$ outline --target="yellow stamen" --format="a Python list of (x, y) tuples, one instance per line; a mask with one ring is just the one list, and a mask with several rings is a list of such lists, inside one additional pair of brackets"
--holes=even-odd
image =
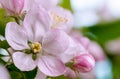
[(34, 54), (35, 53), (39, 53), (41, 51), (42, 47), (40, 43), (36, 42), (35, 42), (30, 45), (30, 46)]
[(53, 12), (49, 13), (51, 14), (55, 23), (52, 25), (52, 28), (57, 28), (58, 27), (60, 23), (67, 23), (68, 22), (68, 18), (65, 18)]

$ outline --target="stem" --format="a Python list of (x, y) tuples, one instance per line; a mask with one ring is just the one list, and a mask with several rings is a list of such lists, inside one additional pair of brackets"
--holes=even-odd
[(7, 48), (7, 51), (10, 57), (10, 60), (11, 58), (13, 63), (13, 59), (11, 54)]
[(5, 65), (3, 66), (5, 67), (10, 64), (11, 57), (10, 59), (9, 57), (9, 59)]
[(19, 23), (20, 25), (20, 21), (18, 17), (14, 17), (14, 18), (18, 25)]

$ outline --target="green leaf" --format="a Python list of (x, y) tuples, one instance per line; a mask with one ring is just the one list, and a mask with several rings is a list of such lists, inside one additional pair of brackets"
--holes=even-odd
[(50, 79), (48, 78), (53, 79), (67, 79), (67, 77), (66, 77), (62, 75), (63, 76), (55, 77), (47, 77), (47, 79)]
[(0, 41), (0, 48), (2, 48), (6, 49), (10, 47), (6, 40), (2, 41)]
[(33, 69), (35, 70), (29, 71), (21, 71), (13, 64), (12, 64), (8, 66), (7, 67), (10, 72), (11, 78), (14, 79), (34, 79), (36, 75), (37, 71), (37, 68)]
[(5, 31), (5, 27), (8, 22), (13, 21), (14, 21), (13, 18), (9, 17), (7, 17), (6, 12), (4, 9), (0, 9), (0, 34), (3, 35), (4, 35)]
[(26, 78), (25, 78), (24, 74), (23, 74), (20, 72), (14, 71), (10, 71), (11, 79), (28, 79)]
[(25, 74), (26, 79), (34, 79), (37, 73), (37, 68), (34, 69), (34, 70), (26, 72), (22, 72)]
[(5, 57), (7, 55), (4, 55), (0, 54), (0, 57)]
[(4, 64), (3, 65), (7, 63), (0, 58), (0, 64)]
[[(108, 41), (114, 39), (118, 37), (120, 37), (120, 20), (118, 21), (110, 22), (106, 23), (98, 24), (94, 26), (86, 28), (88, 29), (86, 30), (85, 31), (86, 27), (83, 31), (83, 32), (90, 33), (95, 36), (95, 39), (94, 40), (98, 41), (102, 44), (103, 44)], [(87, 36), (89, 37), (88, 34)]]
[(62, 3), (59, 5), (62, 6), (64, 8), (69, 10), (72, 11), (70, 0), (62, 0)]

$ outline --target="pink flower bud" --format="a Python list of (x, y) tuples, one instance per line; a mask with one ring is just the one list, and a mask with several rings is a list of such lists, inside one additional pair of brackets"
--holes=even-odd
[(15, 14), (13, 15), (17, 14), (21, 14), (21, 12), (24, 6), (24, 0), (0, 0), (0, 2), (3, 8), (5, 8), (8, 13), (11, 14)]
[(91, 70), (92, 70), (95, 65), (95, 61), (93, 57), (91, 57), (93, 56), (87, 53), (86, 53), (84, 54), (79, 55), (74, 58), (74, 62), (73, 69), (75, 69), (75, 71), (82, 72), (87, 72)]

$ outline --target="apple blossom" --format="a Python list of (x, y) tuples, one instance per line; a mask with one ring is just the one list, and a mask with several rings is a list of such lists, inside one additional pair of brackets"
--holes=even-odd
[[(32, 0), (28, 1), (28, 0), (24, 3), (26, 3), (26, 5), (24, 9), (27, 11), (34, 7), (36, 6), (34, 5), (41, 6), (44, 8), (48, 11), (50, 15), (52, 20), (51, 24), (51, 28), (54, 29), (60, 29), (66, 31), (64, 32), (68, 32), (72, 29), (73, 23), (73, 17), (72, 13), (68, 10), (65, 9), (61, 7), (56, 5), (58, 1), (59, 0), (53, 0), (55, 1), (51, 0), (40, 0), (30, 1)], [(49, 3), (49, 5), (48, 5), (45, 3)], [(46, 5), (47, 5), (47, 9), (46, 9)]]
[(24, 0), (0, 0), (0, 2), (3, 8), (5, 8), (8, 13), (12, 15), (17, 15), (21, 14), (21, 12), (24, 6)]
[[(12, 55), (14, 64), (18, 68), (22, 71), (28, 71), (32, 70), (37, 66), (39, 69), (36, 78), (40, 75), (43, 75), (39, 78), (41, 79), (45, 79), (46, 75), (49, 76), (57, 76), (62, 75), (65, 71), (65, 66), (61, 59), (58, 56), (63, 53), (68, 49), (71, 39), (64, 31), (57, 29), (50, 29), (51, 19), (48, 13), (41, 7), (37, 7), (34, 9), (30, 10), (28, 14), (26, 16), (23, 22), (23, 26), (18, 25), (17, 23), (13, 22), (8, 23), (6, 27), (6, 34), (5, 32), (6, 39), (13, 50), (15, 50)], [(44, 76), (44, 78), (41, 77)], [(47, 18), (44, 18), (45, 17)]]

